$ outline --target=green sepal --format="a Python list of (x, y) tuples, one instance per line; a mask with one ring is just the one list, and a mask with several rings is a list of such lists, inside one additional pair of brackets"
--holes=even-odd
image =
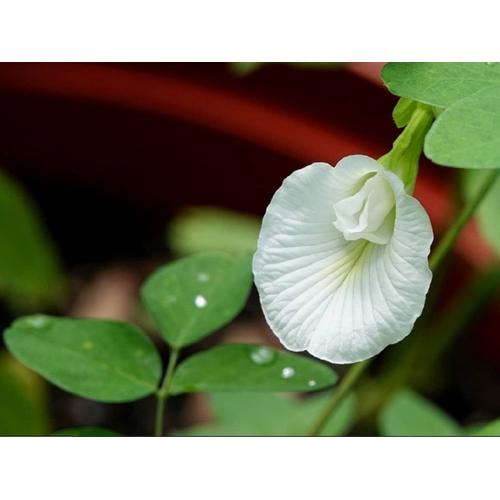
[(392, 149), (377, 161), (383, 165), (389, 170), (399, 176), (405, 185), (405, 189), (408, 194), (412, 194), (414, 190), (419, 166), (419, 160), (423, 147), (425, 137), (434, 119), (434, 111), (430, 106), (407, 99), (400, 99), (393, 113), (393, 117), (398, 127), (406, 126), (394, 142)]

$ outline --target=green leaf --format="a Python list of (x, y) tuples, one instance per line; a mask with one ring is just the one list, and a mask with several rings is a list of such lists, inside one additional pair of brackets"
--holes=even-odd
[(76, 427), (74, 428), (69, 428), (56, 431), (53, 435), (56, 436), (79, 437), (116, 437), (121, 435), (113, 431), (105, 428), (95, 427)]
[(34, 374), (3, 351), (0, 358), (0, 436), (34, 436), (45, 435), (49, 432), (48, 407), (45, 384)]
[(24, 310), (31, 310), (55, 304), (61, 297), (64, 291), (64, 284), (58, 260), (52, 244), (46, 233), (35, 206), (26, 193), (11, 179), (4, 173), (0, 171), (0, 294), (12, 308)]
[(384, 408), (379, 416), (379, 425), (380, 433), (384, 436), (458, 436), (464, 433), (458, 424), (439, 408), (421, 396), (408, 389), (404, 389), (395, 394)]
[(225, 344), (197, 354), (189, 358), (180, 364), (175, 373), (172, 386), (172, 393), (177, 394), (185, 392), (223, 392), (240, 391), (273, 392), (309, 391), (327, 387), (333, 385), (337, 379), (335, 372), (328, 366), (318, 361), (299, 355), (277, 350), (269, 347), (249, 344)]
[[(328, 403), (329, 395), (316, 395), (302, 399), (292, 398), (287, 395), (280, 395), (265, 393), (222, 393), (209, 395), (215, 418), (215, 423), (199, 425), (176, 433), (187, 436), (306, 436), (322, 411)], [(351, 394), (340, 405), (321, 433), (322, 436), (340, 436), (346, 434), (353, 420), (355, 412), (355, 397)]]
[(252, 285), (251, 256), (236, 258), (214, 254), (201, 254), (178, 260), (161, 268), (148, 278), (141, 291), (142, 298), (164, 338), (169, 344), (178, 348), (194, 343), (230, 322), (243, 308), (247, 300)]
[(500, 419), (498, 419), (485, 424), (476, 425), (471, 428), (467, 429), (467, 434), (471, 436), (478, 436), (487, 437), (500, 436)]
[(486, 87), (500, 84), (500, 65), (496, 63), (390, 63), (383, 67), (381, 75), (384, 82), (390, 91), (397, 96), (413, 99), (423, 103), (441, 107), (448, 107), (457, 101), (474, 93)]
[[(475, 216), (478, 221), (481, 233), (496, 251), (500, 256), (500, 226), (499, 222), (500, 212), (500, 177), (495, 182), (481, 203), (476, 211)], [(462, 179), (463, 179), (464, 193), (467, 200), (473, 198), (488, 172), (483, 170), (465, 170)]]
[[(500, 65), (496, 63), (391, 63), (384, 67), (381, 75), (389, 89), (397, 95), (448, 109), (440, 114), (425, 138), (424, 151), (426, 156), (439, 165), (463, 168), (478, 168), (493, 169), (500, 168), (500, 158), (498, 154), (500, 144)], [(399, 121), (404, 122), (404, 116), (399, 116), (404, 109), (401, 109), (398, 116)]]
[(234, 255), (241, 255), (255, 252), (260, 226), (260, 220), (252, 216), (213, 207), (192, 207), (186, 209), (173, 219), (169, 225), (168, 238), (169, 245), (175, 254), (183, 256), (206, 252), (223, 252)]
[(442, 113), (435, 122), (426, 137), (424, 148), (425, 154), (434, 162), (441, 165), (463, 168), (494, 169), (500, 168), (500, 86), (490, 88), (486, 88), (469, 97), (462, 99)]
[(20, 361), (59, 387), (80, 396), (100, 401), (111, 402), (131, 401), (147, 396), (156, 390), (162, 370), (160, 357), (150, 340), (136, 327), (126, 323), (104, 320), (59, 318), (41, 315), (25, 316), (15, 321), (5, 333), (5, 341), (11, 353)]

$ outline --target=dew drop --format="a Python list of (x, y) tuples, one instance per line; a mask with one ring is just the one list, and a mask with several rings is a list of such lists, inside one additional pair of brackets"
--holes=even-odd
[(198, 308), (202, 308), (206, 307), (207, 303), (207, 301), (205, 297), (202, 295), (200, 294), (196, 296), (194, 302), (196, 307)]
[(498, 64), (495, 62), (486, 62), (486, 65), (491, 66), (496, 65), (494, 64)]
[(39, 329), (47, 327), (50, 323), (50, 318), (44, 315), (35, 315), (28, 317), (26, 320), (29, 325), (35, 328)]
[(208, 282), (210, 278), (210, 277), (207, 273), (201, 272), (202, 273), (198, 273), (197, 278), (198, 281), (204, 283)]
[(264, 346), (260, 346), (253, 349), (250, 354), (250, 357), (253, 362), (259, 365), (265, 365), (269, 364), (274, 360), (276, 356), (274, 350)]
[(288, 379), (294, 376), (295, 374), (295, 370), (291, 367), (284, 367), (282, 370), (281, 375), (284, 379)]
[(89, 340), (85, 341), (84, 341), (82, 345), (83, 349), (88, 350), (90, 350), (94, 348), (94, 343), (91, 341), (87, 341)]
[(310, 387), (314, 387), (318, 384), (317, 383), (316, 381), (311, 379), (311, 380), (308, 381), (308, 386)]

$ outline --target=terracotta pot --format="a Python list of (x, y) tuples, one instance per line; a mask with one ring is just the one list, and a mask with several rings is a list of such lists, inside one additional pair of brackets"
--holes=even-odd
[[(18, 175), (44, 178), (68, 185), (88, 186), (139, 204), (151, 213), (174, 211), (180, 206), (190, 204), (212, 204), (262, 214), (272, 194), (285, 176), (295, 169), (313, 161), (335, 162), (347, 154), (361, 153), (376, 157), (387, 151), (398, 132), (392, 122), (391, 112), (396, 100), (382, 86), (378, 76), (381, 63), (353, 64), (331, 71), (299, 70), (283, 65), (269, 65), (243, 78), (234, 76), (224, 64), (51, 64), (1, 64), (0, 69), (0, 103), (2, 110), (0, 137), (0, 161)], [(438, 168), (423, 161), (416, 194), (428, 211), (438, 233), (448, 223), (454, 211), (449, 191), (449, 182), (454, 170)], [(457, 252), (474, 266), (487, 266), (495, 258), (472, 223), (463, 233), (457, 245)]]

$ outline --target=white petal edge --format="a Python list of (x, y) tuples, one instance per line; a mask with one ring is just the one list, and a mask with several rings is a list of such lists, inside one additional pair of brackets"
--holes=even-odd
[[(341, 160), (335, 168), (325, 163), (315, 163), (296, 171), (286, 178), (273, 197), (264, 217), (253, 264), (254, 276), (264, 314), (269, 325), (284, 346), (291, 351), (307, 351), (319, 358), (337, 364), (352, 363), (372, 357), (389, 345), (400, 341), (410, 333), (416, 320), (421, 314), (432, 277), (428, 264), (428, 257), (433, 237), (431, 224), (425, 210), (416, 199), (406, 194), (402, 181), (371, 158), (361, 155), (352, 155)], [(396, 212), (394, 232), (388, 245), (378, 245), (360, 240), (347, 242), (333, 224), (333, 202), (352, 193), (352, 185), (371, 172), (382, 172), (393, 188), (396, 199)]]

